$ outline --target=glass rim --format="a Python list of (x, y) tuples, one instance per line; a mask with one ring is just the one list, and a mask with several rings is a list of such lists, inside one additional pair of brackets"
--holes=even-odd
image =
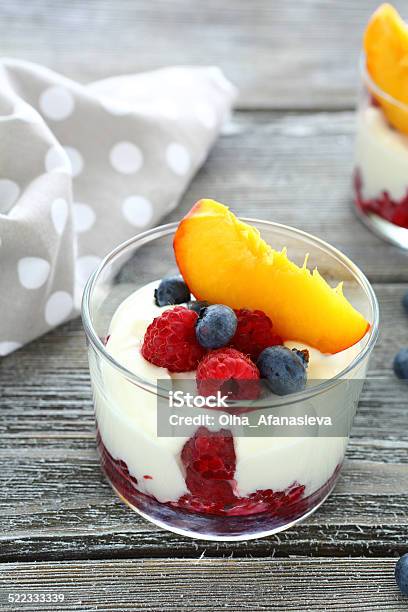
[[(373, 318), (366, 343), (352, 361), (341, 371), (333, 377), (325, 380), (314, 386), (307, 387), (300, 392), (265, 400), (255, 400), (252, 406), (259, 407), (280, 407), (309, 399), (343, 382), (345, 375), (354, 370), (372, 350), (378, 337), (379, 319), (379, 307), (376, 295), (370, 283), (361, 269), (339, 250), (320, 238), (296, 228), (287, 225), (269, 221), (243, 217), (238, 217), (244, 222), (266, 227), (291, 232), (299, 237), (313, 242), (343, 264), (354, 276), (364, 290), (372, 308)], [(158, 389), (157, 383), (139, 376), (118, 362), (106, 349), (104, 344), (94, 328), (91, 315), (91, 304), (92, 294), (101, 273), (117, 256), (138, 243), (142, 246), (150, 241), (153, 237), (160, 238), (174, 233), (180, 222), (172, 222), (142, 232), (122, 243), (108, 253), (88, 279), (83, 294), (81, 308), (82, 321), (86, 336), (96, 353), (113, 367), (130, 382), (157, 396), (161, 396)], [(233, 401), (231, 407), (248, 406), (249, 402)], [(164, 397), (168, 397), (168, 390), (162, 389), (165, 393)]]
[(391, 95), (386, 92), (378, 85), (375, 82), (369, 73), (367, 67), (366, 60), (366, 56), (364, 52), (360, 53), (359, 67), (360, 75), (363, 81), (369, 88), (375, 94), (382, 99), (390, 104), (403, 110), (408, 113), (408, 104), (405, 103), (398, 100)]

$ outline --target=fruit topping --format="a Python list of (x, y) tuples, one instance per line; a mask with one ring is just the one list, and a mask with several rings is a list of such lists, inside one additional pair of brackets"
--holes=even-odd
[(237, 327), (237, 318), (235, 313), (230, 307), (220, 304), (214, 304), (206, 308), (200, 310), (199, 317), (196, 326), (196, 333), (197, 339), (201, 346), (208, 349), (216, 349), (225, 346), (230, 342), (234, 335)]
[(206, 300), (213, 304), (221, 303), (236, 309), (246, 308), (263, 311), (273, 321), (275, 333), (285, 340), (301, 341), (326, 353), (335, 353), (350, 347), (361, 339), (369, 328), (369, 324), (359, 312), (355, 310), (343, 295), (341, 285), (332, 289), (315, 268), (312, 273), (305, 265), (299, 267), (289, 260), (285, 251), (275, 251), (263, 241), (257, 229), (241, 221), (230, 212), (226, 206), (212, 200), (200, 200), (180, 223), (174, 238), (175, 256), (182, 275), (193, 294), (200, 300)]
[(408, 111), (402, 104), (408, 104), (408, 26), (401, 18), (396, 9), (389, 4), (382, 4), (374, 13), (366, 29), (364, 39), (364, 46), (367, 70), (375, 85), (397, 101), (396, 103), (375, 91), (370, 92), (380, 105), (390, 123), (401, 132), (408, 134)]
[(189, 301), (191, 297), (189, 290), (181, 275), (173, 276), (162, 279), (158, 287), (154, 293), (155, 301), (156, 305), (160, 307), (168, 305), (181, 304)]
[(396, 565), (395, 570), (395, 578), (398, 586), (403, 595), (408, 595), (408, 552), (399, 559)]
[(185, 372), (195, 370), (200, 360), (205, 353), (205, 349), (196, 341), (195, 326), (198, 319), (197, 313), (182, 306), (176, 306), (175, 308), (166, 311), (149, 325), (146, 331), (141, 351), (144, 358), (155, 365), (173, 372)]
[(186, 471), (186, 485), (191, 493), (199, 497), (201, 503), (210, 503), (216, 500), (218, 504), (222, 506), (232, 503), (235, 498), (232, 486), (236, 463), (236, 459), (232, 434), (224, 428), (217, 432), (212, 432), (201, 426), (192, 437), (187, 441), (182, 450), (181, 459)]
[(300, 391), (306, 386), (307, 376), (306, 372), (308, 360), (308, 352), (295, 349), (291, 350), (284, 346), (274, 346), (264, 349), (258, 358), (257, 363), (261, 377), (266, 379), (268, 385), (273, 393), (281, 396)]
[(231, 342), (232, 346), (243, 353), (248, 355), (252, 360), (256, 361), (261, 351), (267, 347), (283, 343), (282, 338), (274, 334), (272, 322), (268, 316), (263, 312), (259, 310), (239, 309), (235, 311), (237, 318), (237, 328), (234, 336)]
[(201, 309), (206, 308), (210, 305), (208, 301), (191, 300), (193, 301), (189, 301), (186, 305), (187, 308), (194, 311), (198, 314), (200, 313)]
[(202, 360), (198, 366), (196, 374), (197, 386), (199, 394), (207, 397), (211, 395), (216, 395), (218, 390), (232, 400), (245, 399), (256, 399), (260, 394), (259, 371), (255, 364), (244, 354), (233, 348), (223, 348), (209, 352)]
[(403, 348), (398, 351), (395, 357), (393, 363), (393, 368), (395, 373), (398, 378), (403, 379), (408, 379), (408, 348)]

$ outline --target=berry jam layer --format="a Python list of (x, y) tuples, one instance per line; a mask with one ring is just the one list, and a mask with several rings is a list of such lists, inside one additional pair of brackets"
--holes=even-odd
[(360, 170), (356, 169), (354, 176), (354, 182), (355, 202), (359, 209), (364, 213), (374, 213), (386, 220), (401, 227), (408, 228), (408, 189), (405, 196), (398, 201), (391, 198), (388, 191), (383, 191), (375, 198), (365, 200), (362, 194), (363, 188), (363, 182)]
[[(181, 459), (185, 472), (186, 483), (189, 493), (182, 496), (176, 501), (160, 505), (173, 509), (177, 509), (203, 515), (211, 515), (221, 517), (245, 517), (262, 514), (281, 519), (284, 523), (299, 518), (315, 507), (331, 490), (336, 480), (340, 467), (336, 468), (333, 474), (324, 485), (308, 497), (304, 496), (305, 486), (296, 482), (284, 491), (274, 491), (270, 489), (258, 490), (246, 497), (238, 497), (234, 491), (234, 477), (236, 461), (232, 434), (226, 430), (211, 432), (202, 426), (184, 445), (181, 455)], [(153, 503), (159, 503), (154, 498), (143, 493), (138, 488), (138, 480), (130, 474), (126, 463), (122, 460), (113, 458), (106, 448), (98, 431), (97, 442), (103, 469), (109, 480), (118, 493), (136, 508), (145, 508)], [(142, 477), (147, 480), (152, 478), (148, 473)]]

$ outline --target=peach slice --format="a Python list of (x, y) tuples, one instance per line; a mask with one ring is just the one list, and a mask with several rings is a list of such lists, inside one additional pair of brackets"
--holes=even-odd
[(233, 308), (262, 309), (273, 321), (275, 333), (288, 340), (302, 341), (324, 353), (335, 353), (347, 348), (359, 341), (369, 329), (369, 324), (359, 312), (355, 310), (343, 295), (341, 286), (332, 289), (316, 270), (309, 271), (306, 266), (299, 267), (289, 260), (285, 251), (279, 252), (273, 250), (261, 237), (257, 229), (241, 221), (225, 206), (212, 200), (205, 199), (198, 202), (180, 223), (174, 238), (174, 251), (179, 268), (188, 286), (197, 299), (225, 304)]
[[(397, 105), (374, 91), (370, 91), (382, 108), (389, 122), (401, 132), (408, 134), (408, 110), (404, 108), (404, 104), (408, 105), (408, 26), (401, 18), (397, 11), (389, 4), (383, 4), (375, 12), (369, 22), (364, 35), (364, 46), (367, 71), (377, 87), (397, 101)], [(402, 103), (399, 107), (398, 102)]]

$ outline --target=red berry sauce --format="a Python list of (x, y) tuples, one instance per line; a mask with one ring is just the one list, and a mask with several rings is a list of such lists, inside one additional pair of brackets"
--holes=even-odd
[[(263, 514), (289, 521), (300, 517), (316, 506), (330, 491), (337, 477), (340, 466), (338, 466), (329, 480), (317, 491), (308, 497), (304, 497), (305, 486), (295, 482), (284, 491), (274, 491), (270, 489), (258, 490), (246, 497), (240, 497), (236, 494), (234, 479), (236, 460), (232, 434), (226, 430), (212, 432), (201, 426), (182, 448), (181, 458), (186, 474), (186, 483), (189, 493), (182, 496), (177, 501), (159, 505), (203, 515), (211, 515), (221, 517), (242, 517)], [(138, 490), (137, 481), (129, 472), (125, 462), (112, 457), (104, 445), (98, 431), (97, 440), (103, 469), (112, 484), (122, 497), (136, 507), (146, 507), (146, 503), (151, 505), (154, 499)]]
[(384, 191), (376, 198), (368, 200), (364, 199), (362, 193), (363, 181), (360, 170), (356, 168), (353, 179), (354, 184), (355, 202), (357, 207), (364, 213), (374, 213), (386, 220), (401, 227), (408, 228), (408, 189), (405, 196), (400, 200), (393, 200), (388, 192)]

